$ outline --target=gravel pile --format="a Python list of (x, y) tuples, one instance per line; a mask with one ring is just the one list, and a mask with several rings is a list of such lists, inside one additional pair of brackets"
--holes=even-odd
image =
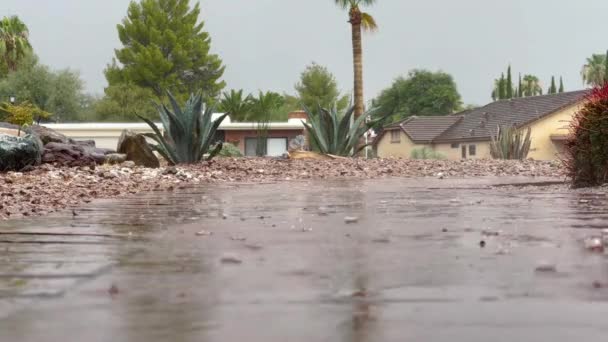
[(370, 179), (392, 177), (429, 177), (450, 178), (495, 176), (564, 177), (564, 170), (557, 162), (480, 160), (448, 161), (376, 159), (370, 160), (359, 159), (321, 160), (292, 160), (253, 158), (219, 158), (209, 162), (193, 165), (155, 169), (139, 168), (128, 162), (122, 165), (72, 168), (57, 167), (47, 164), (43, 165), (28, 173), (11, 172), (0, 175), (0, 219), (42, 215), (58, 210), (88, 202), (95, 198), (116, 197), (149, 190), (171, 190), (197, 183), (285, 181), (307, 179)]

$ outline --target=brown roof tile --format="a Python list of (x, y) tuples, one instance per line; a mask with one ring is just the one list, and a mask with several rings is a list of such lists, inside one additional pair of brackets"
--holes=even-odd
[(458, 124), (453, 126), (435, 139), (436, 142), (460, 140), (486, 140), (496, 133), (497, 126), (513, 125), (521, 126), (553, 113), (559, 110), (583, 100), (587, 90), (583, 90), (550, 95), (520, 98), (508, 100), (503, 100), (491, 103), (483, 107), (468, 112)]
[(460, 116), (447, 115), (449, 116), (436, 116), (412, 117), (407, 120), (403, 121), (400, 125), (403, 130), (410, 138), (413, 142), (420, 143), (431, 142), (459, 121), (464, 117)]

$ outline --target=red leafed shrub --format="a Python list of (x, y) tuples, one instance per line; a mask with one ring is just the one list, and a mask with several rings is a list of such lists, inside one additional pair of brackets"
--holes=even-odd
[(566, 143), (566, 155), (565, 162), (574, 187), (585, 187), (596, 186), (608, 183), (608, 84), (594, 89), (587, 95), (587, 99), (580, 111), (576, 113), (570, 127), (570, 135)]

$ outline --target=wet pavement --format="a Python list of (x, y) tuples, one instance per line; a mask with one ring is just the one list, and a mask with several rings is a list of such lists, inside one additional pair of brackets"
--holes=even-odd
[(399, 179), (368, 181), (327, 181), (211, 186), (179, 190), (172, 193), (152, 192), (114, 201), (104, 200), (48, 217), (0, 223), (0, 341), (416, 341), (571, 341), (577, 339), (602, 339), (608, 336), (608, 259), (604, 254), (585, 250), (583, 240), (608, 227), (608, 198), (605, 191), (582, 193), (558, 187), (489, 187), (493, 184), (528, 183), (531, 179), (484, 178), (459, 180)]

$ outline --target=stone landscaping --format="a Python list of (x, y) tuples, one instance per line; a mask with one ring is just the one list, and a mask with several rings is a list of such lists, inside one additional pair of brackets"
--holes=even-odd
[(114, 165), (90, 165), (78, 167), (66, 167), (44, 164), (30, 172), (10, 172), (0, 174), (0, 219), (6, 219), (27, 216), (43, 215), (51, 212), (85, 203), (97, 198), (122, 196), (150, 190), (172, 190), (200, 184), (231, 182), (257, 182), (292, 181), (318, 179), (370, 179), (396, 177), (433, 177), (441, 179), (488, 176), (515, 176), (564, 178), (563, 169), (558, 162), (481, 160), (448, 161), (381, 159), (296, 160), (264, 158), (217, 158), (210, 162), (176, 167), (168, 166), (158, 169), (138, 167), (133, 160)]

